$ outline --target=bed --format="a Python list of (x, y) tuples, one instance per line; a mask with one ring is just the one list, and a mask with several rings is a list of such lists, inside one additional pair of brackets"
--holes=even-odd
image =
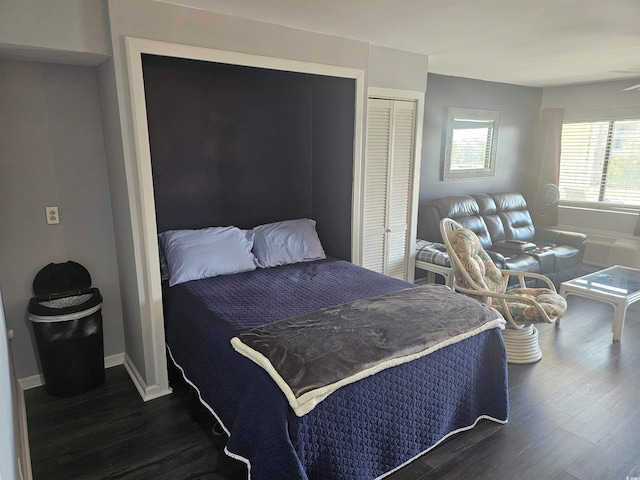
[[(292, 409), (282, 391), (264, 369), (233, 349), (231, 339), (258, 327), (337, 305), (411, 289), (414, 285), (378, 274), (341, 260), (326, 258), (291, 263), (186, 281), (164, 289), (166, 344), (171, 359), (198, 393), (200, 400), (217, 419), (229, 437), (225, 453), (244, 462), (252, 479), (360, 479), (385, 477), (434, 447), (453, 434), (471, 428), (482, 418), (505, 423), (508, 417), (506, 356), (500, 328), (492, 328), (417, 358), (386, 369), (339, 388), (307, 413), (299, 416)], [(443, 286), (433, 286), (439, 296), (449, 290)]]

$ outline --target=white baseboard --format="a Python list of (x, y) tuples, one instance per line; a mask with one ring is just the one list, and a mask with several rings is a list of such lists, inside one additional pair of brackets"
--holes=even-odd
[(158, 385), (147, 386), (146, 383), (137, 369), (129, 356), (125, 352), (124, 357), (124, 365), (141, 397), (146, 402), (172, 393), (171, 388), (163, 389)]
[(39, 374), (28, 377), (24, 377), (17, 380), (21, 391), (27, 390), (38, 387), (44, 385), (44, 378), (42, 374)]
[[(45, 385), (44, 379), (44, 375), (40, 374), (35, 375), (18, 379), (18, 384), (21, 390), (27, 390)], [(104, 357), (104, 362), (105, 368), (109, 368), (120, 365), (124, 363), (125, 356), (124, 352)]]
[(105, 368), (111, 368), (115, 366), (123, 365), (124, 364), (125, 354), (123, 351), (122, 353), (120, 353), (108, 356), (104, 359)]
[(26, 405), (24, 395), (24, 390), (19, 383), (17, 390), (18, 400), (18, 406), (19, 424), (21, 444), (21, 451), (22, 455), (19, 461), (19, 472), (21, 480), (32, 480), (32, 473), (30, 451), (28, 436), (28, 431)]

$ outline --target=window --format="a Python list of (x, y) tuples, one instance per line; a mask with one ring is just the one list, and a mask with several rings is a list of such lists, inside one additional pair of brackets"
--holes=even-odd
[(451, 170), (478, 169), (483, 169), (488, 167), (488, 160), (491, 151), (490, 147), (492, 138), (493, 126), (491, 122), (469, 121), (456, 119), (454, 122), (454, 127), (452, 139), (451, 158)]
[(640, 207), (640, 120), (613, 120), (607, 121), (564, 123), (562, 133), (559, 186), (561, 200), (568, 203), (593, 204), (627, 207)]
[(495, 163), (497, 143), (497, 136), (499, 125), (499, 112), (494, 111), (460, 108), (449, 108), (447, 125), (445, 157), (444, 161), (443, 176), (443, 181), (483, 177), (493, 177), (495, 173)]

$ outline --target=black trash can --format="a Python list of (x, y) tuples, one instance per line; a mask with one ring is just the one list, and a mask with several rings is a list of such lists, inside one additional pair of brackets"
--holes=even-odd
[(84, 393), (100, 385), (105, 380), (102, 317), (102, 296), (97, 288), (92, 288), (90, 274), (84, 266), (72, 261), (64, 263), (51, 263), (39, 271), (33, 282), (33, 291), (36, 296), (30, 299), (28, 310), (29, 318), (32, 322), (47, 392), (55, 397), (68, 397)]

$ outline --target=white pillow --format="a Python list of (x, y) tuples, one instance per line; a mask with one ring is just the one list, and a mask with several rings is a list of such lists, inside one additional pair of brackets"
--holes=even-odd
[(254, 244), (253, 251), (259, 266), (263, 268), (327, 258), (315, 229), (316, 221), (307, 219), (297, 219), (256, 226), (252, 231), (254, 235)]
[(169, 285), (173, 286), (187, 281), (253, 270), (257, 267), (255, 258), (251, 251), (253, 245), (251, 232), (243, 231), (236, 227), (211, 227), (197, 230), (175, 230), (164, 232), (159, 235), (166, 258), (169, 271)]

